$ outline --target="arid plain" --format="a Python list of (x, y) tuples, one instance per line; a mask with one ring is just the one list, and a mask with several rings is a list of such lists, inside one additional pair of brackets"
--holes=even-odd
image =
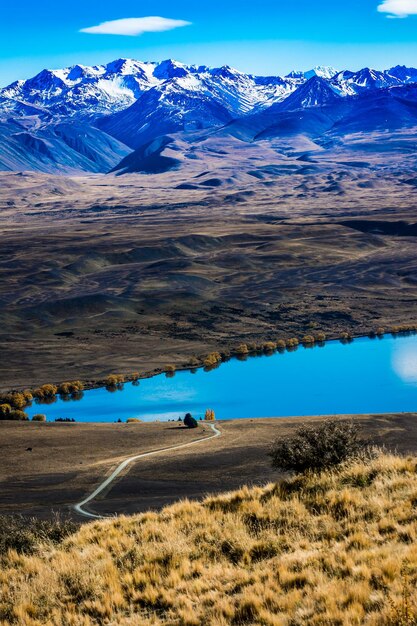
[[(207, 424), (201, 424), (195, 432), (175, 423), (109, 424), (42, 424), (18, 422), (0, 422), (0, 514), (18, 513), (48, 519), (54, 512), (84, 522), (89, 520), (75, 513), (73, 506), (90, 493), (125, 459), (129, 456), (190, 442), (213, 434)], [(152, 457), (138, 460), (119, 476), (106, 491), (88, 505), (87, 510), (102, 516), (137, 513), (151, 509), (156, 510), (183, 498), (200, 499), (207, 495), (237, 489), (244, 485), (264, 485), (280, 478), (280, 474), (273, 470), (268, 455), (272, 441), (290, 436), (301, 423), (317, 423), (323, 421), (322, 417), (222, 421), (217, 423), (222, 435), (189, 448), (165, 451)], [(339, 419), (355, 419), (360, 435), (371, 443), (404, 454), (417, 452), (417, 414), (394, 414), (390, 415), (344, 416)]]
[(212, 351), (231, 349), (243, 341), (267, 341), (320, 329), (333, 338), (346, 331), (358, 336), (381, 326), (388, 329), (395, 324), (414, 324), (417, 296), (416, 209), (415, 130), (355, 135), (344, 138), (344, 145), (326, 150), (302, 137), (249, 144), (230, 137), (204, 138), (183, 161), (178, 170), (156, 175), (60, 177), (30, 173), (0, 173), (0, 220), (2, 239), (0, 258), (0, 311), (1, 387), (8, 389), (73, 379), (95, 382), (110, 373), (155, 372), (171, 363), (179, 367)]

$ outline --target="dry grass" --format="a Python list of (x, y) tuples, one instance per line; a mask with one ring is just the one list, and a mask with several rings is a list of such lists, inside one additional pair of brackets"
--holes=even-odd
[(97, 624), (155, 626), (164, 625), (197, 626), (256, 625), (260, 626), (337, 625), (408, 625), (415, 624), (417, 568), (417, 459), (382, 455), (372, 460), (352, 463), (338, 472), (292, 478), (282, 483), (261, 488), (248, 488), (198, 503), (185, 501), (155, 513), (113, 519), (86, 525), (59, 546), (41, 545), (36, 554), (24, 556), (11, 550), (2, 558), (0, 576), (0, 624), (87, 626)]

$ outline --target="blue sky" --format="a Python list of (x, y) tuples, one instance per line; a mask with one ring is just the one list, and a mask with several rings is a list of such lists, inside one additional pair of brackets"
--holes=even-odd
[[(417, 65), (417, 0), (266, 0), (250, 2), (243, 0), (214, 0), (206, 3), (195, 0), (136, 0), (73, 0), (69, 3), (61, 3), (50, 0), (22, 0), (4, 3), (0, 10), (0, 85), (5, 85), (17, 78), (25, 78), (33, 75), (45, 67), (56, 68), (77, 63), (90, 64), (106, 62), (121, 57), (132, 57), (143, 60), (156, 60), (171, 57), (183, 62), (214, 65), (230, 64), (243, 71), (262, 74), (283, 74), (293, 69), (308, 69), (317, 64), (332, 65), (339, 69), (358, 69), (366, 65), (382, 69), (397, 64)], [(159, 16), (191, 23), (168, 30), (144, 33), (140, 35), (98, 34), (79, 31), (122, 18), (142, 18), (148, 16)]]

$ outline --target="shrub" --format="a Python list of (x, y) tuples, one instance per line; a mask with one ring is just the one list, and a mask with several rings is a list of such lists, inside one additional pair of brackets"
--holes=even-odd
[(312, 345), (315, 343), (315, 339), (314, 336), (310, 335), (305, 335), (303, 338), (302, 343), (305, 345)]
[(189, 359), (188, 364), (190, 367), (195, 368), (199, 366), (200, 362), (195, 356), (194, 356)]
[(138, 381), (140, 376), (139, 372), (133, 372), (130, 377), (133, 382), (137, 382)]
[(357, 428), (352, 422), (333, 420), (327, 420), (319, 425), (302, 425), (293, 436), (283, 440), (277, 440), (273, 445), (270, 455), (272, 459), (272, 464), (274, 468), (286, 471), (294, 471), (299, 473), (310, 472), (319, 472), (336, 467), (342, 463), (359, 455), (366, 447), (366, 443), (359, 439)]
[(207, 409), (205, 413), (205, 421), (213, 421), (216, 419), (214, 410), (210, 409)]
[(281, 339), (277, 341), (276, 346), (279, 351), (285, 350), (286, 346), (286, 344), (285, 340)]
[(42, 414), (37, 414), (32, 417), (32, 421), (37, 422), (46, 422), (46, 415)]
[(341, 339), (342, 343), (347, 343), (352, 341), (352, 335), (348, 332), (342, 332), (340, 336), (340, 341)]
[(192, 416), (190, 413), (187, 413), (184, 418), (184, 425), (188, 428), (197, 428), (198, 426), (198, 424), (196, 420)]
[(271, 341), (267, 342), (266, 341), (263, 345), (263, 351), (266, 353), (271, 353), (275, 351), (277, 347), (276, 343)]
[(376, 330), (376, 335), (379, 337), (383, 337), (385, 333), (385, 329), (382, 327), (378, 327)]
[(317, 342), (322, 343), (326, 341), (326, 334), (323, 332), (318, 332), (315, 338)]
[(141, 420), (138, 418), (128, 418), (126, 422), (126, 423), (130, 424), (131, 423), (141, 423)]
[(236, 354), (239, 355), (243, 356), (248, 354), (249, 352), (249, 350), (247, 344), (243, 343), (236, 348)]

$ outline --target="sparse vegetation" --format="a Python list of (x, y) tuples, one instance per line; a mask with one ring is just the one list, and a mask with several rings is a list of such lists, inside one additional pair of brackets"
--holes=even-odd
[(36, 414), (32, 417), (32, 421), (37, 422), (46, 422), (46, 415), (42, 414)]
[[(77, 533), (51, 544), (49, 536), (30, 539), (28, 548), (14, 541), (2, 550), (2, 568), (0, 574), (0, 621), (4, 626), (81, 625), (115, 624), (122, 626), (220, 625), (305, 626), (410, 626), (415, 623), (417, 595), (416, 521), (417, 459), (381, 455), (373, 459), (355, 460), (341, 465), (337, 471), (300, 475), (266, 487), (246, 488), (199, 502), (183, 501), (161, 511), (95, 522), (82, 526)], [(33, 529), (29, 522), (22, 525), (22, 531)], [(408, 582), (405, 588), (403, 573), (406, 565)], [(10, 528), (10, 523), (2, 520), (2, 528)], [(14, 534), (18, 542), (22, 536), (20, 531)]]
[(359, 438), (357, 425), (350, 421), (343, 421), (334, 419), (325, 421), (317, 425), (303, 425), (297, 429), (293, 436), (282, 440), (277, 440), (273, 445), (270, 454), (274, 468), (285, 471), (300, 472), (318, 472), (334, 468), (357, 456), (366, 449), (367, 443)]

